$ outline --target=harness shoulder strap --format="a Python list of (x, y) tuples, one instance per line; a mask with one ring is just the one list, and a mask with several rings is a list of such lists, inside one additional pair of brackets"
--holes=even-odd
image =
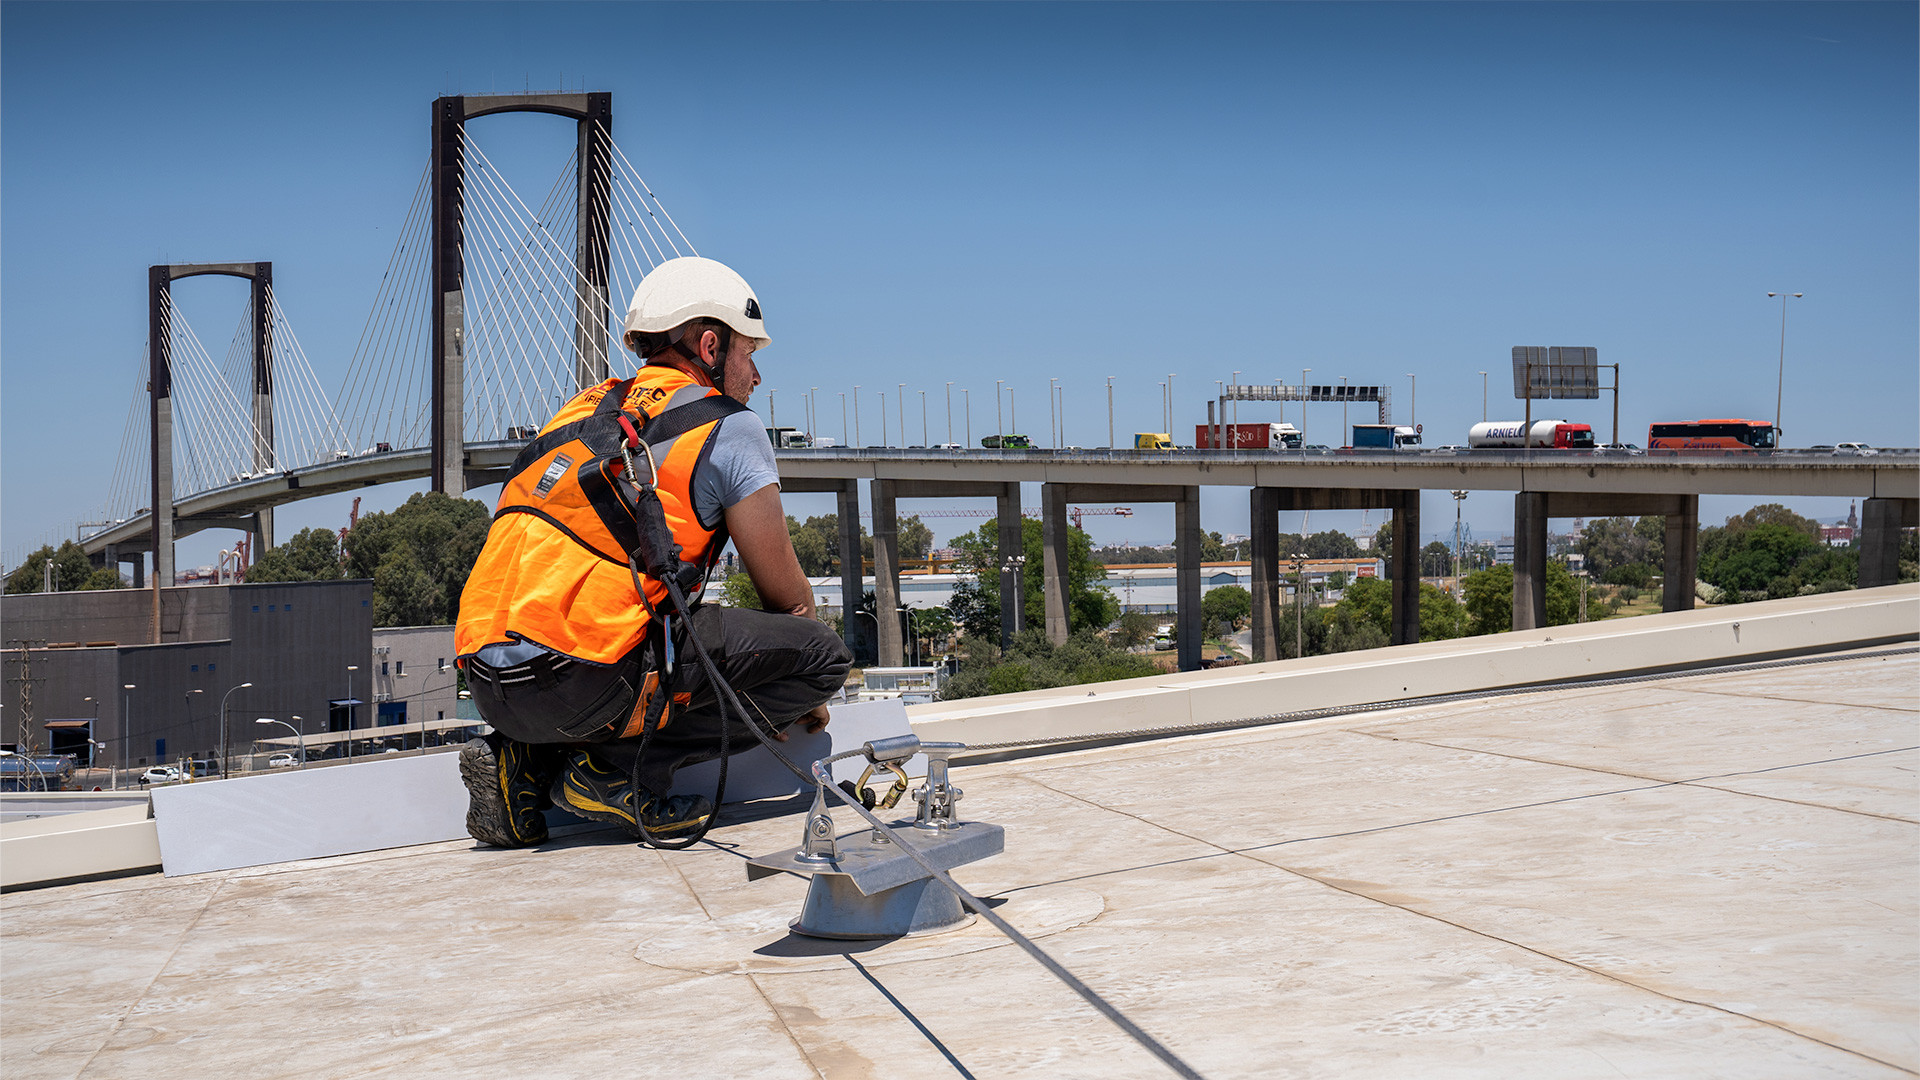
[(516, 457), (509, 471), (509, 476), (515, 476), (541, 459), (558, 447), (582, 437), (584, 433), (604, 422), (604, 417), (619, 414), (621, 407), (637, 380), (637, 376), (619, 382), (604, 395), (591, 416), (574, 421), (551, 430), (530, 441)]

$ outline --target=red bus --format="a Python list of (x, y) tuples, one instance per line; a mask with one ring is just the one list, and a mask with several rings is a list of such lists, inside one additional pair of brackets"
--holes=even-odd
[(1772, 450), (1776, 445), (1776, 431), (1770, 422), (1739, 419), (1709, 419), (1683, 422), (1658, 422), (1649, 426), (1648, 449), (1693, 449)]

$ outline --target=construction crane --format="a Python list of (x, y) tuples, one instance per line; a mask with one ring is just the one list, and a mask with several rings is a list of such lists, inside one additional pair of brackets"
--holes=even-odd
[(1069, 518), (1074, 528), (1082, 528), (1082, 515), (1108, 515), (1122, 517), (1132, 517), (1134, 512), (1128, 507), (1092, 508), (1073, 507), (1069, 512)]
[(348, 524), (339, 531), (339, 535), (343, 559), (345, 546), (348, 535), (357, 524), (362, 497), (355, 496), (350, 512)]

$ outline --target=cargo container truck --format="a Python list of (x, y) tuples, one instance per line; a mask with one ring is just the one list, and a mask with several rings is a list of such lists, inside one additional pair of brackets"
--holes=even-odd
[[(1300, 449), (1302, 441), (1301, 434), (1292, 424), (1283, 423), (1233, 424), (1221, 425), (1223, 449)], [(1212, 442), (1213, 426), (1203, 424), (1196, 427), (1195, 448), (1214, 449)]]
[(1354, 425), (1351, 446), (1356, 449), (1416, 450), (1421, 446), (1421, 433), (1412, 427), (1383, 424), (1368, 425)]
[(1168, 433), (1136, 433), (1135, 437), (1134, 450), (1167, 450), (1174, 449), (1174, 445)]
[(1029, 437), (1023, 434), (1008, 434), (1004, 435), (985, 436), (981, 441), (982, 448), (997, 449), (1032, 449), (1032, 443)]

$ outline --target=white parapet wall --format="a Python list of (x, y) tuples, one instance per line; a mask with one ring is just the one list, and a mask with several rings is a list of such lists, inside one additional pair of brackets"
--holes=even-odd
[(1799, 653), (1887, 643), (1920, 638), (1920, 583), (1408, 645), (1392, 648), (912, 706), (907, 709), (917, 735), (978, 745), (1056, 738), (1094, 737), (1388, 701), (1756, 660)]
[(158, 870), (162, 863), (158, 835), (145, 798), (129, 805), (9, 822), (0, 828), (0, 889), (10, 890), (27, 886)]

